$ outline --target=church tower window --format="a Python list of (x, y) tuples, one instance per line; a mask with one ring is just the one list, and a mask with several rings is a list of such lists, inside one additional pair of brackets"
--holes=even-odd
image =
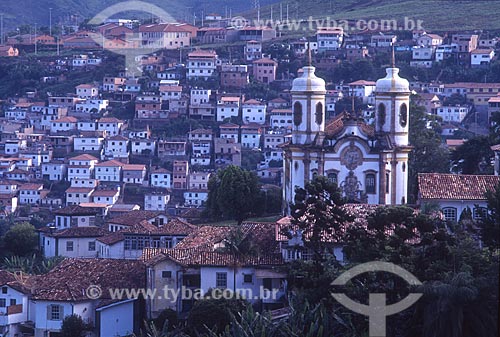
[(296, 102), (294, 103), (293, 112), (293, 117), (295, 126), (299, 126), (302, 122), (302, 113), (303, 115), (302, 109), (302, 105), (300, 102)]
[(386, 173), (385, 185), (386, 193), (389, 193), (390, 175), (389, 173)]
[(316, 104), (315, 120), (318, 125), (322, 124), (323, 120), (323, 106), (320, 102)]
[(406, 127), (408, 119), (408, 109), (406, 104), (404, 103), (400, 106), (399, 119), (400, 124), (402, 127)]
[(367, 173), (369, 174), (366, 174), (365, 181), (366, 193), (369, 194), (375, 194), (376, 192), (376, 178), (375, 174), (371, 173)]
[(380, 103), (378, 107), (378, 123), (381, 128), (385, 123), (386, 115), (386, 108), (384, 104), (382, 103)]
[(330, 173), (329, 172), (327, 177), (330, 182), (333, 183), (337, 184), (338, 182), (338, 178), (337, 173), (333, 172)]

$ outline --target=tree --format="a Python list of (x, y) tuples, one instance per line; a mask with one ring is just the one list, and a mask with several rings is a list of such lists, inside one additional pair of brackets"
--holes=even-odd
[(336, 184), (331, 182), (324, 176), (316, 176), (314, 179), (306, 184), (305, 188), (296, 187), (294, 202), (291, 206), (292, 226), (297, 226), (302, 232), (302, 238), (306, 247), (313, 250), (315, 261), (322, 261), (325, 245), (329, 242), (339, 242), (342, 235), (341, 230), (344, 226), (351, 218), (341, 207), (344, 203), (340, 190)]
[(195, 303), (187, 318), (187, 322), (193, 336), (203, 335), (203, 333), (207, 333), (211, 330), (217, 333), (221, 333), (227, 325), (229, 325), (231, 321), (231, 317), (235, 317), (238, 313), (243, 311), (246, 306), (246, 301), (227, 295), (222, 297), (214, 298), (207, 297), (196, 302)]
[(452, 162), (458, 169), (461, 174), (491, 174), (493, 170), (491, 163), (493, 159), (494, 154), (490, 147), (492, 145), (488, 136), (477, 136), (467, 141), (452, 152)]
[(82, 317), (76, 314), (73, 314), (65, 317), (62, 323), (61, 330), (61, 337), (79, 337), (83, 336), (85, 332), (91, 330), (91, 326), (83, 321)]
[(35, 232), (35, 227), (29, 223), (23, 222), (14, 225), (5, 235), (4, 241), (6, 249), (10, 251), (14, 255), (25, 256), (33, 252), (37, 246), (37, 236)]
[(254, 173), (233, 165), (231, 165), (219, 171), (210, 178), (208, 185), (209, 192), (207, 202), (207, 207), (209, 214), (212, 218), (228, 218), (235, 219), (239, 225), (252, 214), (255, 210), (259, 196), (259, 191), (258, 178)]
[(500, 184), (498, 184), (494, 191), (489, 191), (486, 193), (488, 212), (484, 214), (481, 219), (479, 224), (481, 228), (481, 237), (484, 244), (494, 250), (500, 249)]
[(416, 203), (418, 191), (417, 178), (419, 173), (428, 173), (432, 172), (439, 173), (445, 173), (449, 172), (449, 152), (447, 148), (443, 147), (440, 135), (438, 131), (439, 123), (433, 118), (427, 115), (424, 107), (418, 106), (412, 101), (410, 104), (410, 120), (409, 139), (410, 143), (413, 147), (413, 151), (409, 155), (409, 203)]

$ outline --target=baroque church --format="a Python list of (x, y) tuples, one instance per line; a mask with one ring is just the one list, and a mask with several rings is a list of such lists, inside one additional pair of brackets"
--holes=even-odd
[(310, 64), (304, 67), (302, 75), (294, 80), (291, 91), (292, 96), (293, 126), (290, 141), (284, 144), (284, 209), (289, 214), (289, 204), (294, 202), (295, 186), (302, 187), (316, 175), (322, 175), (338, 185), (349, 202), (360, 203), (397, 205), (407, 203), (408, 169), (408, 157), (411, 150), (408, 137), (409, 121), (409, 103), (410, 97), (409, 82), (398, 75), (399, 69), (394, 66), (394, 54), (392, 66), (386, 69), (386, 77), (376, 81), (375, 104), (375, 126), (367, 125), (362, 118), (357, 118), (355, 114), (342, 113), (327, 124), (325, 120), (325, 96), (326, 92), (325, 81), (315, 75), (315, 68)]

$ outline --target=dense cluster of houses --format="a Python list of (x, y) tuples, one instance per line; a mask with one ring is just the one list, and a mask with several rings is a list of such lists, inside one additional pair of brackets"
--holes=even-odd
[[(18, 47), (34, 44), (79, 49), (73, 58), (56, 57), (46, 65), (57, 70), (82, 71), (103, 66), (106, 62), (93, 35), (98, 33), (105, 37), (105, 49), (142, 48), (182, 51), (196, 42), (206, 45), (239, 41), (239, 57), (222, 57), (213, 49), (190, 49), (184, 63), (169, 55), (161, 53), (140, 58), (141, 67), (149, 75), (138, 78), (126, 73), (109, 75), (94, 83), (79, 83), (72, 94), (52, 95), (42, 101), (36, 92), (4, 100), (4, 116), (0, 120), (0, 205), (3, 216), (14, 214), (21, 207), (33, 210), (44, 208), (52, 211), (55, 220), (39, 230), (39, 246), (45, 257), (63, 256), (67, 259), (43, 277), (0, 272), (0, 336), (8, 331), (12, 335), (31, 329), (36, 337), (60, 333), (62, 319), (69, 314), (78, 314), (95, 327), (94, 336), (124, 336), (136, 332), (144, 317), (154, 318), (167, 307), (180, 313), (189, 311), (195, 301), (171, 295), (182, 289), (251, 289), (257, 297), (250, 300), (263, 308), (278, 308), (286, 288), (285, 275), (276, 269), (291, 260), (311, 258), (311, 252), (304, 248), (298, 232), (282, 233), (291, 221), (286, 217), (274, 223), (244, 223), (241, 228), (243, 240), (252, 240), (260, 249), (260, 255), (238, 255), (227, 250), (234, 228), (227, 226), (198, 226), (191, 224), (198, 218), (208, 196), (208, 181), (216, 170), (231, 165), (241, 166), (246, 156), (256, 153), (263, 158), (253, 168), (262, 182), (279, 186), (283, 185), (283, 144), (290, 141), (293, 127), (300, 123), (292, 111), (290, 84), (303, 70), (291, 75), (278, 72), (278, 66), (287, 60), (272, 58), (264, 53), (263, 44), (277, 36), (276, 29), (249, 27), (236, 29), (223, 24), (223, 19), (214, 17), (211, 25), (199, 28), (186, 24), (140, 24), (132, 20), (118, 20), (101, 25), (94, 31), (78, 31), (59, 40), (49, 36), (20, 35), (9, 38), (9, 47), (0, 47), (1, 56), (16, 56)], [(412, 52), (411, 66), (424, 67), (451, 59), (465, 66), (482, 66), (494, 60), (497, 40), (470, 34), (454, 34), (447, 37), (415, 30), (412, 41), (398, 41), (396, 35), (367, 32), (346, 36), (341, 28), (320, 28), (313, 39), (299, 39), (283, 46), (302, 58), (310, 51), (314, 55), (316, 68), (330, 69), (343, 60), (369, 59), (375, 53), (406, 50)], [(427, 113), (443, 117), (443, 136), (451, 135), (472, 111), (489, 116), (500, 109), (500, 83), (425, 83), (411, 80), (410, 87)], [(457, 221), (465, 209), (470, 208), (474, 218), (480, 218), (486, 209), (485, 191), (493, 189), (499, 183), (500, 149), (498, 145), (492, 148), (495, 153), (495, 176), (472, 176), (432, 173), (419, 175), (419, 203), (438, 203), (446, 220)], [(377, 82), (359, 80), (351, 83), (330, 83), (325, 94), (325, 117), (334, 117), (339, 99), (356, 97), (366, 107), (359, 117), (373, 123)], [(151, 296), (142, 306), (136, 298), (112, 298), (109, 292), (111, 288), (170, 289), (169, 296)], [(180, 136), (166, 137), (156, 130), (181, 117), (200, 121), (205, 127), (192, 129)], [(242, 93), (251, 82), (280, 89), (278, 97), (265, 101)], [(358, 221), (364, 221), (377, 205), (345, 205)], [(116, 109), (128, 103), (133, 107), (133, 117), (127, 121), (117, 118)], [(462, 95), (468, 104), (447, 106), (442, 102), (456, 94)], [(340, 261), (344, 261), (341, 242), (331, 242), (330, 251)], [(341, 129), (352, 124), (352, 119), (344, 124), (342, 114), (326, 127)], [(100, 296), (92, 298), (86, 290), (99, 285)], [(58, 77), (43, 77), (42, 82), (60, 81)], [(460, 142), (449, 141), (448, 146), (459, 146)]]

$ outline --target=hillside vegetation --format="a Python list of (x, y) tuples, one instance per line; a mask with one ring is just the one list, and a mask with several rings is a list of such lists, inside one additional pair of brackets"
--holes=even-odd
[[(500, 11), (500, 1), (488, 0), (461, 1), (447, 0), (306, 0), (290, 0), (282, 2), (283, 17), (286, 17), (286, 7), (288, 3), (289, 18), (302, 20), (328, 18), (334, 20), (390, 20), (394, 19), (403, 24), (405, 17), (415, 21), (422, 20), (423, 29), (441, 31), (486, 30), (500, 30), (500, 20), (498, 20)], [(260, 18), (270, 19), (270, 6), (261, 9)], [(276, 4), (273, 6), (273, 19), (280, 17), (280, 5)], [(256, 11), (247, 11), (243, 16), (256, 18)]]

